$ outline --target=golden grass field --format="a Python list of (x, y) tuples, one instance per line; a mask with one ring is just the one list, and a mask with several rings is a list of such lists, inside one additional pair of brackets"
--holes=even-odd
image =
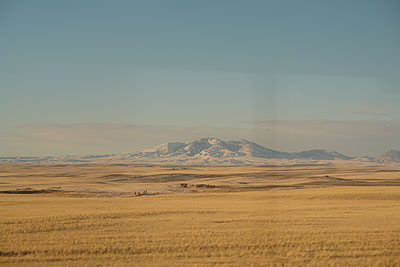
[[(0, 266), (7, 266), (258, 266), (400, 266), (400, 168), (390, 167), (321, 165), (317, 166), (243, 166), (237, 167), (189, 166), (185, 167), (120, 165), (50, 165), (4, 164), (0, 166), (0, 233)], [(28, 194), (30, 190), (20, 191), (15, 189), (28, 187), (34, 190), (56, 187), (60, 189)], [(193, 184), (212, 184), (215, 188), (197, 188)], [(147, 195), (135, 196), (135, 192), (147, 190)], [(180, 183), (188, 183), (188, 188), (181, 187)]]

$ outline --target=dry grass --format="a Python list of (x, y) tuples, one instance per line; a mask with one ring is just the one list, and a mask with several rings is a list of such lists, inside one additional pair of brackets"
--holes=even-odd
[[(306, 266), (400, 266), (400, 186), (380, 186), (376, 180), (374, 186), (357, 186), (353, 184), (327, 187), (322, 177), (326, 174), (348, 180), (381, 179), (383, 184), (400, 179), (397, 170), (384, 171), (380, 169), (364, 170), (353, 168), (325, 167), (295, 167), (282, 169), (274, 167), (216, 168), (197, 167), (189, 170), (169, 170), (173, 172), (190, 172), (204, 175), (217, 174), (223, 178), (214, 177), (196, 178), (189, 182), (205, 182), (232, 186), (227, 189), (213, 189), (194, 192), (190, 189), (176, 189), (175, 194), (150, 195), (138, 197), (108, 197), (96, 198), (83, 196), (77, 197), (64, 193), (22, 195), (18, 194), (0, 194), (0, 266), (39, 266), (47, 265), (56, 266), (132, 265), (163, 266), (212, 266), (216, 265), (237, 266)], [(165, 167), (153, 167), (154, 173), (137, 166), (138, 172), (134, 174), (134, 167), (100, 166), (96, 177), (93, 166), (75, 168), (75, 173), (82, 175), (72, 179), (70, 188), (89, 188), (95, 184), (96, 178), (118, 172), (133, 175), (144, 175), (165, 174)], [(270, 176), (264, 183), (297, 184), (312, 181), (322, 181), (321, 188), (269, 191), (259, 189), (262, 178), (267, 172)], [(160, 187), (159, 183), (146, 181), (142, 176), (140, 182), (113, 182), (108, 185), (110, 190), (156, 184), (155, 188)], [(5, 183), (29, 173), (23, 166), (12, 170), (7, 165), (2, 174)], [(39, 184), (38, 179), (31, 176), (20, 180), (18, 186), (28, 186), (27, 179)], [(56, 175), (49, 167), (36, 168), (37, 173)], [(238, 181), (248, 182), (241, 192), (233, 192), (234, 186), (241, 187)], [(43, 186), (54, 186), (60, 183), (51, 183), (44, 178), (42, 182)], [(74, 166), (65, 166), (60, 173), (73, 170)], [(180, 181), (162, 182), (166, 188)], [(103, 183), (98, 189), (107, 190)], [(3, 184), (3, 189), (12, 188)], [(73, 185), (73, 181), (82, 181)]]
[[(190, 185), (199, 184), (209, 184), (218, 186), (214, 191), (240, 191), (276, 189), (341, 186), (380, 186), (393, 185), (400, 186), (400, 167), (346, 166), (331, 165), (311, 166), (234, 166), (230, 167), (212, 166), (188, 166), (184, 167), (145, 165), (141, 166), (133, 165), (50, 165), (16, 164), (0, 164), (0, 191), (30, 187), (36, 190), (45, 189), (52, 187), (61, 187), (63, 192), (94, 193), (98, 196), (127, 196), (141, 190), (148, 189), (150, 193), (167, 193), (185, 191), (192, 189)], [(189, 183), (189, 188), (185, 190), (179, 187), (180, 183)]]

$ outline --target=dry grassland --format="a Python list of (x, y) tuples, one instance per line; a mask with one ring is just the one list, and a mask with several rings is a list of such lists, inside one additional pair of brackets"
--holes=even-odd
[[(0, 265), (5, 266), (216, 266), (400, 266), (400, 172), (397, 168), (328, 166), (260, 167), (188, 167), (184, 169), (177, 167), (111, 165), (70, 166), (0, 165), (0, 190), (11, 190), (21, 187), (44, 188), (61, 185), (62, 192), (34, 194), (0, 194)], [(132, 192), (146, 187), (153, 195), (134, 196)], [(189, 186), (196, 183), (213, 184), (216, 188), (206, 189)], [(180, 188), (181, 182), (188, 183), (189, 188)]]

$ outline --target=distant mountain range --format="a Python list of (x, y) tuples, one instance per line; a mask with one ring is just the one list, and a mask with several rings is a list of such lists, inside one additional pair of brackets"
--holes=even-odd
[(188, 143), (177, 142), (167, 143), (145, 150), (139, 152), (115, 154), (48, 157), (0, 157), (0, 162), (5, 162), (50, 163), (127, 163), (182, 164), (221, 164), (226, 165), (249, 164), (275, 164), (308, 163), (333, 162), (347, 161), (358, 162), (400, 162), (400, 151), (393, 150), (374, 158), (369, 157), (357, 158), (346, 156), (335, 151), (323, 150), (310, 150), (292, 153), (272, 150), (247, 140), (233, 141), (223, 141), (217, 138), (204, 138)]
[(333, 151), (321, 150), (311, 150), (298, 153), (290, 153), (272, 150), (252, 142), (246, 140), (234, 141), (230, 141), (226, 142), (216, 138), (204, 138), (186, 144), (178, 142), (174, 143), (166, 143), (156, 147), (136, 153), (130, 154), (135, 157), (168, 158), (185, 158), (209, 160), (219, 160), (235, 158), (252, 158), (275, 159), (304, 159), (327, 160), (341, 159), (348, 160), (352, 158)]

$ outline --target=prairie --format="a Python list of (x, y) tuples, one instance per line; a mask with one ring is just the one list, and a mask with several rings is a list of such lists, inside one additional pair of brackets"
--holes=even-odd
[[(0, 166), (0, 233), (0, 266), (130, 266), (134, 265), (157, 266), (389, 266), (400, 266), (400, 171), (397, 167), (351, 166), (323, 165), (319, 166), (244, 166), (238, 167), (192, 166), (78, 165), (10, 165)], [(31, 193), (15, 190), (28, 187), (36, 190), (56, 187), (61, 189)], [(133, 193), (147, 189), (147, 194), (137, 196)], [(196, 187), (195, 184), (210, 184), (216, 187)], [(186, 183), (188, 187), (181, 187), (181, 183)]]

